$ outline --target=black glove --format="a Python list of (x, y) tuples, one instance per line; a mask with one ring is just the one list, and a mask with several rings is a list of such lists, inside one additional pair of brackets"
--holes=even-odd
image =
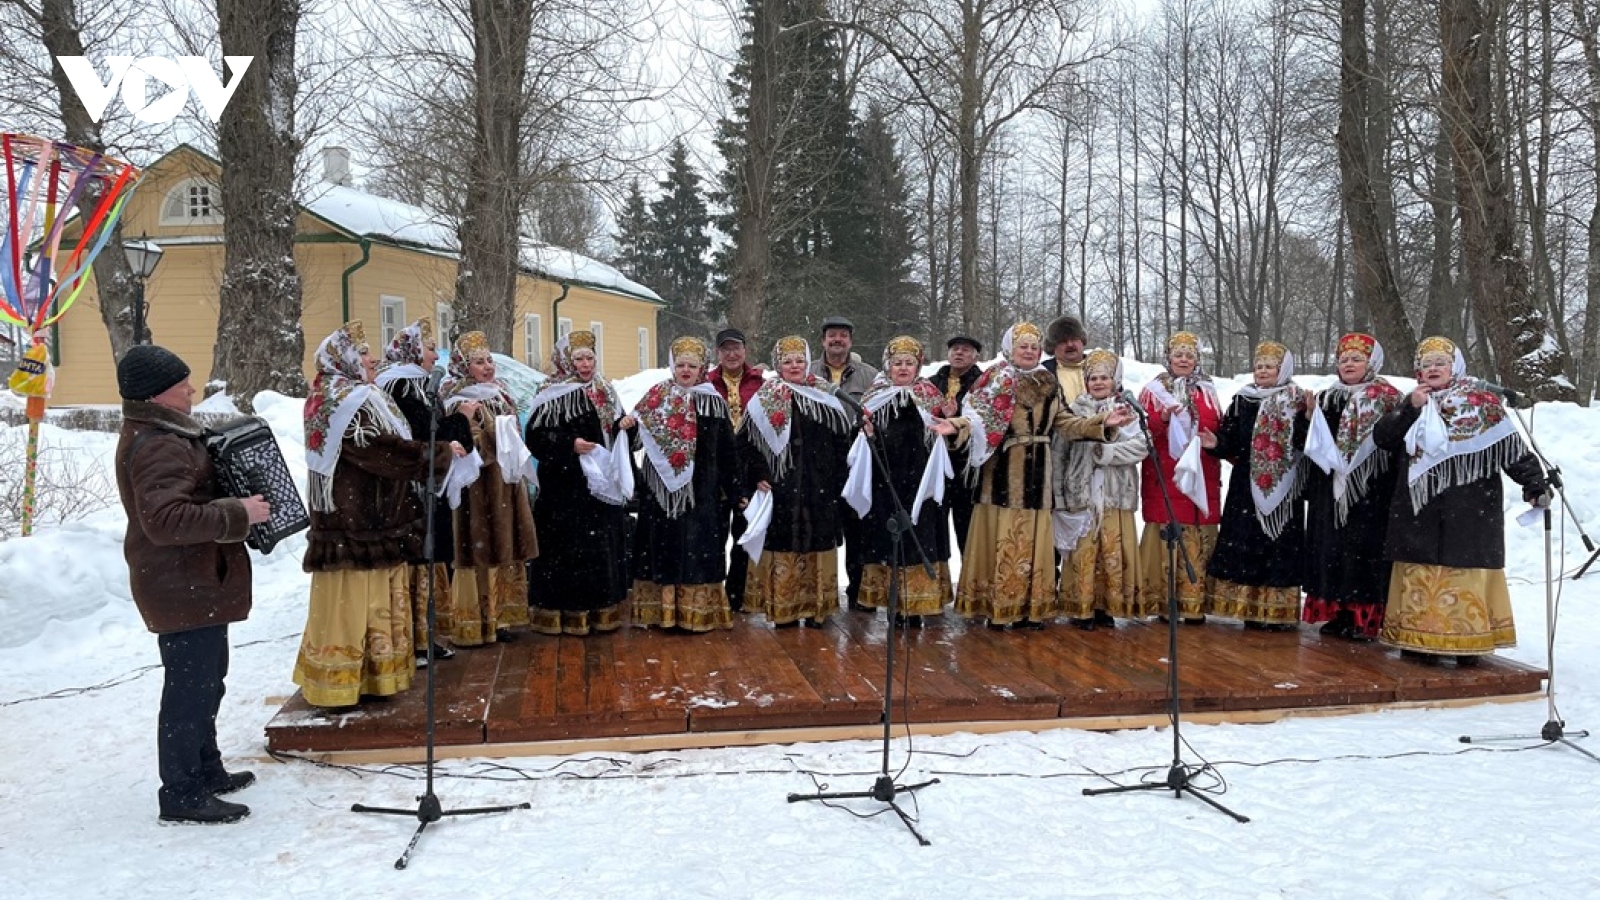
[(1537, 508), (1544, 509), (1549, 508), (1553, 499), (1550, 489), (1545, 485), (1540, 485), (1523, 488), (1523, 500)]

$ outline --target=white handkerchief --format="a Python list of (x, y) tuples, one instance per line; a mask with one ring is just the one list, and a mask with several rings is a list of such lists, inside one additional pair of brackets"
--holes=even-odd
[(478, 480), (484, 462), (475, 448), (465, 456), (452, 458), (451, 464), (444, 478), (438, 485), (438, 495), (446, 498), (450, 509), (459, 509), (462, 491)]
[(925, 466), (917, 492), (912, 502), (911, 517), (914, 524), (918, 522), (921, 506), (929, 499), (936, 503), (943, 503), (946, 480), (953, 476), (953, 467), (943, 438), (935, 438), (929, 458)]
[(1314, 411), (1311, 417), (1310, 430), (1305, 449), (1305, 456), (1326, 473), (1332, 474), (1341, 466), (1342, 460), (1330, 429), (1320, 411)]
[(580, 469), (584, 474), (589, 491), (594, 498), (611, 505), (626, 505), (628, 495), (622, 494), (622, 486), (617, 483), (616, 470), (617, 463), (611, 450), (603, 446), (597, 446), (589, 452), (579, 456)]
[(752, 495), (743, 513), (747, 523), (745, 531), (737, 543), (745, 549), (751, 560), (758, 563), (763, 550), (768, 529), (772, 520), (773, 504), (771, 493), (758, 491)]
[(1062, 555), (1071, 554), (1078, 544), (1093, 528), (1096, 518), (1093, 510), (1086, 509), (1076, 512), (1057, 510), (1052, 513), (1052, 521), (1054, 536), (1054, 546)]
[(872, 506), (872, 457), (866, 435), (859, 432), (850, 448), (847, 458), (848, 475), (841, 495), (860, 517), (865, 518)]
[(496, 449), (502, 479), (507, 485), (526, 480), (536, 481), (533, 458), (522, 437), (517, 416), (509, 414), (495, 417)]
[(1177, 487), (1181, 493), (1195, 503), (1203, 517), (1209, 517), (1209, 500), (1202, 462), (1200, 441), (1197, 437), (1189, 441), (1176, 463), (1174, 478)]

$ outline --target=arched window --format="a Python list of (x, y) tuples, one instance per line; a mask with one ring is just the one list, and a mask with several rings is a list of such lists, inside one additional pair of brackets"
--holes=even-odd
[(215, 185), (201, 178), (189, 178), (179, 183), (168, 192), (161, 207), (160, 224), (174, 226), (219, 223), (222, 219), (219, 191)]

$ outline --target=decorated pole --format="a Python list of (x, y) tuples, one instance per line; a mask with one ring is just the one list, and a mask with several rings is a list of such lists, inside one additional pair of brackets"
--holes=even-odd
[[(0, 206), (0, 322), (23, 328), (34, 340), (9, 381), (11, 389), (26, 398), (27, 440), (21, 531), (24, 536), (31, 534), (35, 509), (39, 433), (54, 380), (47, 341), (47, 329), (68, 311), (85, 285), (93, 261), (106, 244), (138, 179), (135, 167), (100, 152), (57, 141), (27, 135), (0, 133), (0, 161), (4, 170), (4, 206)], [(69, 222), (81, 225), (76, 239), (63, 247), (63, 237)]]

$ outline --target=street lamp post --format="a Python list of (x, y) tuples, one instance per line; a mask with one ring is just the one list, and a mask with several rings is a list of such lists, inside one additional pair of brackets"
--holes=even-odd
[(149, 335), (145, 323), (145, 283), (153, 274), (164, 252), (163, 248), (141, 235), (139, 241), (124, 242), (124, 248), (135, 282), (133, 309), (133, 344), (149, 343)]

